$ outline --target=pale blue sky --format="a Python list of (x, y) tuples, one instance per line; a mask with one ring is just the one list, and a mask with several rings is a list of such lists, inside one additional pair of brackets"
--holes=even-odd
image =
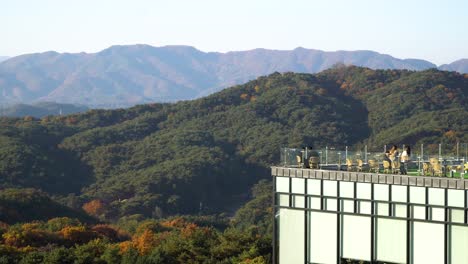
[(461, 58), (468, 58), (468, 0), (462, 0), (283, 0), (168, 0), (164, 1), (152, 0), (0, 0), (0, 55), (12, 56), (21, 54), (53, 50), (61, 52), (96, 52), (112, 45), (141, 43), (155, 46), (170, 45), (190, 45), (204, 51), (219, 51), (244, 50), (256, 48), (283, 49), (292, 49), (299, 46), (329, 51), (340, 50), (373, 50), (401, 58), (417, 58), (429, 60), (437, 64), (448, 63)]

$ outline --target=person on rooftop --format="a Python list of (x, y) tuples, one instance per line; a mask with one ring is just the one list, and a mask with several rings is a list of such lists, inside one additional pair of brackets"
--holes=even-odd
[(390, 155), (390, 151), (388, 150), (386, 150), (384, 154), (383, 159), (385, 161), (389, 161), (387, 162), (391, 163)]
[(400, 170), (402, 174), (407, 175), (407, 168), (408, 164), (410, 161), (411, 151), (410, 146), (405, 146), (404, 150), (401, 155), (400, 158), (401, 163), (402, 165)]
[(398, 156), (399, 156), (398, 147), (395, 145), (393, 145), (389, 152), (389, 157), (391, 161), (395, 161)]
[(383, 156), (383, 162), (384, 172), (388, 172), (391, 171), (392, 167), (392, 160), (390, 158), (390, 154), (389, 150), (386, 150)]

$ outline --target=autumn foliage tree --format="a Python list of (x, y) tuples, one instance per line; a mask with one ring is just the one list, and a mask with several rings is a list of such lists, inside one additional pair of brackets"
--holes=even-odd
[(157, 241), (154, 233), (150, 230), (145, 230), (141, 235), (137, 236), (134, 237), (132, 241), (133, 245), (138, 251), (141, 255), (145, 255), (149, 253), (154, 246), (155, 246)]
[(82, 207), (85, 212), (92, 216), (100, 217), (105, 211), (105, 205), (101, 200), (97, 199), (96, 199), (84, 204), (83, 207)]
[(81, 244), (86, 243), (94, 239), (98, 238), (98, 234), (92, 230), (88, 230), (86, 227), (82, 226), (68, 226), (63, 228), (60, 232), (61, 236), (65, 239), (69, 241), (73, 244)]

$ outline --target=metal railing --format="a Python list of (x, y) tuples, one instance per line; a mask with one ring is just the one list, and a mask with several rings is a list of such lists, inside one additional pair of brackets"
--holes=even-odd
[[(286, 167), (309, 167), (308, 161), (311, 156), (317, 156), (320, 162), (320, 166), (330, 168), (333, 166), (339, 170), (346, 165), (347, 159), (354, 164), (359, 160), (366, 165), (372, 160), (382, 163), (384, 159), (385, 151), (390, 149), (391, 145), (383, 145), (378, 151), (379, 147), (365, 145), (360, 147), (340, 146), (342, 147), (328, 146), (317, 148), (281, 148), (280, 153), (280, 165)], [(411, 167), (417, 169), (419, 175), (423, 174), (423, 164), (428, 163), (433, 159), (438, 160), (445, 169), (445, 174), (450, 173), (446, 168), (458, 168), (462, 173), (466, 173), (466, 167), (464, 164), (468, 162), (468, 143), (457, 143), (455, 144), (429, 144), (425, 145), (411, 146)], [(398, 146), (400, 155), (405, 146)]]

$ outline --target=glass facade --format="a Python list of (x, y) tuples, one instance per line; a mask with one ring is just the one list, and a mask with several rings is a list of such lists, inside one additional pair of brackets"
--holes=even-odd
[(275, 211), (275, 222), (274, 257), (275, 263), (285, 264), (304, 263), (346, 263), (351, 260), (379, 263), (408, 263), (412, 264), (441, 263), (468, 264), (468, 197), (465, 185), (439, 186), (435, 187), (429, 184), (415, 184), (387, 178), (380, 180), (379, 175), (371, 176), (367, 174), (351, 172), (321, 171), (319, 177), (302, 168), (301, 174), (288, 172), (286, 177), (284, 172), (274, 173)]

